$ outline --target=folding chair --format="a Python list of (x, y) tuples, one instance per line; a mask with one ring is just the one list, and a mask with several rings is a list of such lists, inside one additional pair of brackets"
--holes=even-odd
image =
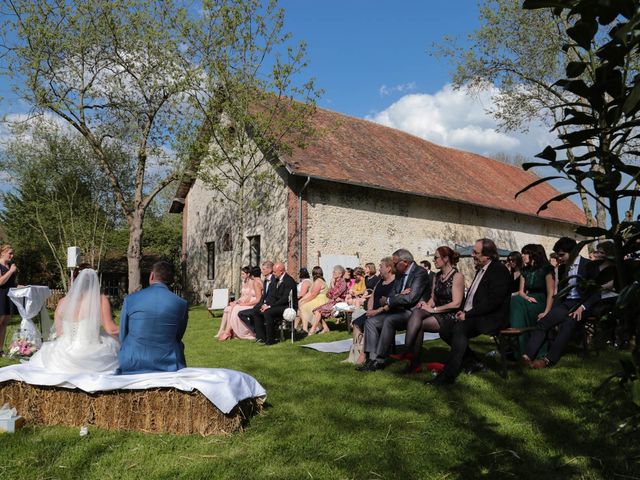
[(229, 303), (229, 289), (225, 288), (223, 289), (213, 289), (211, 305), (208, 309), (209, 313), (214, 316), (216, 311), (224, 310), (224, 309)]

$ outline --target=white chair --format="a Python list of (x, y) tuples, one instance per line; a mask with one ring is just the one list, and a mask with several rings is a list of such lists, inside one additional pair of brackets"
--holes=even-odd
[(224, 309), (229, 303), (229, 291), (228, 287), (223, 289), (213, 289), (211, 305), (208, 310), (213, 316), (215, 311), (225, 310)]

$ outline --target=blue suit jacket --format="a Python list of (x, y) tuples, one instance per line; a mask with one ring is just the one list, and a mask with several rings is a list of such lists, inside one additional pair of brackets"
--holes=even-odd
[(186, 367), (182, 338), (186, 329), (188, 317), (188, 305), (186, 301), (173, 293), (163, 283), (155, 283), (147, 288), (127, 296), (122, 307), (120, 323), (120, 336), (121, 348), (119, 354), (119, 363), (118, 374), (130, 374), (160, 371), (175, 371)]

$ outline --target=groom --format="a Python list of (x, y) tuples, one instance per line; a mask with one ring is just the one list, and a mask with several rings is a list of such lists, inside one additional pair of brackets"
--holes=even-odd
[(172, 282), (173, 268), (168, 262), (161, 261), (154, 264), (149, 279), (149, 287), (126, 297), (121, 312), (119, 366), (116, 374), (132, 374), (163, 371), (175, 371), (186, 367), (182, 338), (186, 329), (188, 317), (188, 306), (186, 301), (170, 291), (166, 285)]

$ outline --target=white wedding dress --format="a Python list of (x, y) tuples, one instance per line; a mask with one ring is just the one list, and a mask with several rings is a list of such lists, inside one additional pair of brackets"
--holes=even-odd
[(34, 354), (28, 365), (58, 373), (112, 373), (118, 366), (118, 353), (120, 346), (119, 341), (101, 330), (101, 301), (99, 280), (96, 272), (91, 269), (83, 269), (74, 281), (61, 309), (61, 319), (62, 333), (53, 341), (43, 343), (41, 349)]

